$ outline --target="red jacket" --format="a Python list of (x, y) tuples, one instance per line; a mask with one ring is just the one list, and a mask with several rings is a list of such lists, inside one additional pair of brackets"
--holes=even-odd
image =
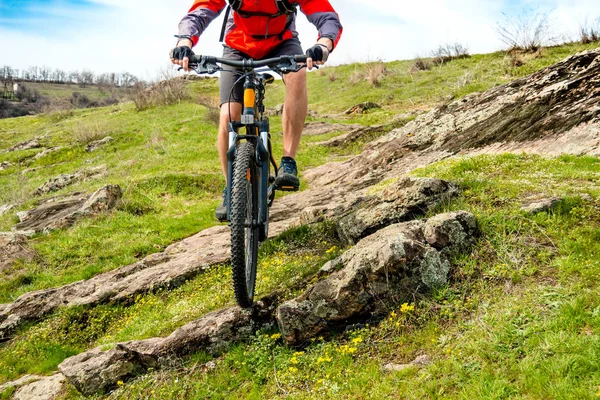
[[(256, 60), (264, 57), (282, 42), (298, 35), (295, 29), (295, 14), (286, 14), (274, 17), (278, 12), (275, 0), (243, 0), (240, 13), (235, 12), (230, 13), (226, 31), (225, 44), (246, 54)], [(294, 3), (299, 5), (301, 10), (312, 24), (319, 30), (319, 38), (326, 37), (332, 39), (335, 48), (339, 40), (343, 29), (338, 16), (332, 7), (328, 0), (290, 0)], [(186, 35), (190, 36), (194, 45), (196, 45), (201, 35), (207, 27), (227, 6), (226, 0), (195, 0), (193, 6), (179, 24), (179, 35)], [(266, 16), (258, 16), (253, 13), (264, 13)], [(249, 12), (250, 15), (242, 16)]]

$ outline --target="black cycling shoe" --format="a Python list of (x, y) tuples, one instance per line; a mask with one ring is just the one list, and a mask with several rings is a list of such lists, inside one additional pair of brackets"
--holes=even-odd
[(297, 176), (298, 174), (297, 167), (296, 163), (294, 159), (290, 157), (282, 157), (281, 163), (275, 180), (274, 185), (277, 190), (284, 191), (299, 191), (300, 182)]
[(221, 204), (216, 208), (215, 213), (215, 217), (221, 222), (226, 222), (227, 220), (227, 205), (226, 200), (227, 202), (226, 195), (226, 189), (227, 191), (226, 187), (223, 191), (223, 200)]

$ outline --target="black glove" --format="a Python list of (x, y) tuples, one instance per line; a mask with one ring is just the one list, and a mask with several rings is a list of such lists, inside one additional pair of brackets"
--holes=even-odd
[(194, 53), (191, 48), (190, 48), (186, 46), (181, 46), (173, 49), (171, 53), (171, 58), (177, 60), (182, 60), (187, 57), (189, 58), (190, 57), (194, 55)]
[(328, 58), (329, 52), (328, 48), (325, 45), (317, 44), (307, 50), (306, 51), (306, 56), (310, 58), (315, 62), (326, 62)]

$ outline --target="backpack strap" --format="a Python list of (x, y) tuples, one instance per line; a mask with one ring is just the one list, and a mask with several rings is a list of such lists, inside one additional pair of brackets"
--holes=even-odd
[(283, 14), (288, 14), (295, 13), (296, 9), (296, 3), (291, 2), (288, 0), (275, 0), (275, 2), (279, 12)]
[(228, 21), (230, 12), (231, 10), (231, 6), (228, 6), (226, 11), (224, 19), (220, 36), (219, 42), (223, 42), (224, 41), (225, 33), (227, 26)]

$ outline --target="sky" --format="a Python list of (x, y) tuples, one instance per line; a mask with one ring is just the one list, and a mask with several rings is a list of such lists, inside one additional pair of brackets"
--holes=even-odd
[[(168, 54), (175, 41), (179, 21), (191, 6), (194, 0), (0, 0), (0, 64), (22, 69), (34, 65), (70, 70), (89, 69), (97, 73), (127, 71), (146, 79), (154, 78), (169, 65)], [(329, 0), (340, 16), (344, 29), (342, 39), (330, 58), (331, 64), (339, 64), (377, 60), (387, 61), (427, 56), (440, 45), (457, 42), (467, 46), (471, 53), (486, 53), (504, 48), (495, 27), (509, 16), (521, 15), (525, 10), (547, 13), (555, 36), (575, 38), (577, 30), (582, 22), (600, 17), (600, 0), (433, 0), (413, 2), (392, 0)], [(196, 54), (222, 55), (222, 45), (218, 43), (223, 16), (220, 16), (205, 32), (195, 50)], [(316, 29), (299, 14), (298, 28), (304, 49), (313, 45), (317, 37)]]

